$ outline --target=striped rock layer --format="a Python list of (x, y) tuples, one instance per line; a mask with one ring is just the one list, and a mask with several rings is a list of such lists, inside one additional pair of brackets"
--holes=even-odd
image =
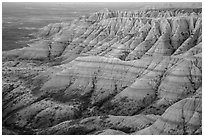
[[(202, 134), (202, 100), (201, 96), (202, 88), (202, 22), (201, 11), (185, 9), (183, 10), (150, 10), (130, 12), (111, 11), (106, 9), (88, 16), (83, 16), (69, 23), (63, 23), (51, 24), (41, 29), (38, 34), (39, 39), (28, 47), (3, 53), (3, 56), (12, 57), (23, 60), (35, 60), (46, 61), (61, 60), (60, 65), (58, 65), (40, 70), (38, 66), (33, 66), (28, 72), (22, 73), (31, 66), (27, 66), (6, 62), (3, 67), (6, 72), (15, 70), (15, 77), (17, 72), (27, 77), (32, 71), (33, 76), (25, 83), (29, 83), (33, 86), (26, 86), (29, 84), (15, 86), (8, 83), (3, 83), (3, 121), (6, 126), (14, 125), (13, 128), (35, 134), (147, 134)], [(16, 67), (22, 68), (18, 71)]]

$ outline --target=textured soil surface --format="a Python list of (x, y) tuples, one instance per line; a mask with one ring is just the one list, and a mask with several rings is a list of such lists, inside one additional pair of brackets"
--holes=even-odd
[(40, 30), (37, 34), (38, 40), (26, 47), (5, 52), (3, 52), (2, 77), (2, 108), (3, 134), (39, 134), (74, 135), (79, 134), (88, 135), (92, 134), (97, 135), (117, 135), (134, 134), (138, 135), (145, 134), (151, 135), (158, 134), (174, 134), (178, 135), (191, 134), (202, 134), (202, 9), (160, 9), (131, 12), (122, 12), (105, 9), (99, 12), (77, 18), (70, 23), (62, 23), (50, 24)]

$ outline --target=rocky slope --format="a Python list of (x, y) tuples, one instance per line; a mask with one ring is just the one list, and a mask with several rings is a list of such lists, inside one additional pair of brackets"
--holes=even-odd
[(39, 39), (27, 47), (6, 52), (3, 53), (2, 75), (3, 103), (2, 101), (3, 134), (98, 134), (102, 135), (111, 134), (202, 134), (202, 99), (201, 95), (202, 91), (202, 16), (201, 9), (160, 9), (129, 12), (112, 11), (105, 9), (87, 16), (83, 16), (76, 19), (69, 23), (63, 23), (51, 24), (41, 29), (37, 35)]

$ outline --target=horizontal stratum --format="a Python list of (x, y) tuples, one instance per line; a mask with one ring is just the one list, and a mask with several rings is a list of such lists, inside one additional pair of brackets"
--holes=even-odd
[(79, 134), (110, 135), (124, 135), (128, 134), (139, 135), (148, 134), (146, 135), (172, 134), (176, 135), (193, 134), (202, 134), (202, 9), (151, 9), (132, 12), (116, 11), (112, 11), (108, 9), (103, 10), (86, 16), (79, 17), (70, 23), (64, 22), (62, 23), (50, 24), (41, 29), (36, 35), (38, 38), (35, 42), (24, 48), (3, 52), (2, 77), (3, 84), (2, 101), (3, 134), (55, 134), (60, 135), (64, 134), (71, 135)]

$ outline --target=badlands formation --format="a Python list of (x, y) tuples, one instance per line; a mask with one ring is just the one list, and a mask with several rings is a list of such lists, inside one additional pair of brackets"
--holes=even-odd
[(62, 23), (50, 24), (42, 29), (36, 34), (38, 38), (34, 43), (25, 48), (3, 52), (2, 77), (3, 98), (2, 103), (3, 134), (56, 134), (60, 135), (63, 134), (72, 135), (77, 134), (114, 135), (118, 134), (122, 135), (165, 134), (202, 134), (202, 24), (202, 9), (155, 9), (130, 12), (112, 11), (105, 9), (99, 12), (77, 18), (70, 23)]

